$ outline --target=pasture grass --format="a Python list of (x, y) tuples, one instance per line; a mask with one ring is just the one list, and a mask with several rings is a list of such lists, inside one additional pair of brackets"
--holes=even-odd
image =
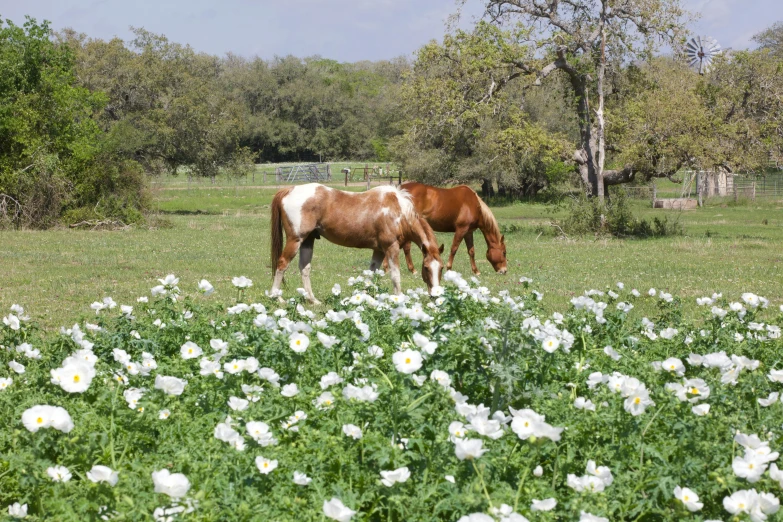
[[(5, 313), (13, 302), (21, 304), (47, 329), (71, 323), (80, 315), (90, 313), (89, 303), (109, 295), (122, 304), (133, 304), (138, 296), (147, 295), (158, 278), (172, 272), (182, 278), (182, 285), (194, 285), (203, 277), (215, 285), (218, 300), (235, 296), (230, 282), (231, 276), (246, 275), (255, 282), (246, 299), (260, 302), (271, 285), (269, 262), (269, 206), (276, 187), (265, 188), (216, 185), (188, 189), (174, 186), (155, 188), (157, 205), (171, 228), (98, 231), (59, 229), (44, 231), (8, 231), (0, 233), (0, 309)], [(590, 288), (605, 289), (620, 281), (643, 292), (653, 286), (686, 298), (686, 312), (695, 308), (694, 297), (719, 292), (736, 298), (746, 290), (765, 296), (777, 307), (783, 300), (783, 201), (742, 205), (719, 204), (688, 212), (652, 210), (645, 201), (632, 203), (638, 217), (666, 216), (680, 221), (686, 230), (684, 236), (642, 240), (621, 240), (586, 238), (559, 239), (549, 221), (564, 214), (540, 203), (511, 204), (492, 208), (501, 224), (516, 230), (506, 236), (510, 272), (506, 277), (494, 274), (486, 259), (483, 239), (476, 233), (477, 254), (482, 283), (492, 290), (515, 289), (521, 276), (532, 277), (535, 289), (543, 293), (546, 309), (563, 309), (571, 298)], [(334, 283), (368, 268), (370, 252), (341, 248), (322, 240), (316, 243), (312, 276), (315, 295), (325, 297)], [(463, 243), (457, 255), (455, 269), (468, 276), (471, 270)], [(295, 263), (288, 273), (286, 295), (293, 295), (300, 282)], [(423, 285), (422, 280), (403, 269), (403, 289)], [(448, 251), (452, 236), (439, 234)], [(422, 258), (414, 252), (414, 262), (418, 265)]]

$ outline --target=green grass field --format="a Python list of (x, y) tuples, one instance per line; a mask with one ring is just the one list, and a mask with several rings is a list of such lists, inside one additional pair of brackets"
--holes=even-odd
[[(98, 231), (59, 229), (44, 231), (8, 231), (0, 233), (0, 309), (4, 314), (12, 303), (22, 304), (44, 327), (51, 328), (74, 322), (81, 314), (90, 314), (89, 303), (107, 296), (128, 304), (147, 294), (158, 278), (172, 272), (181, 277), (183, 290), (193, 291), (198, 280), (205, 277), (215, 285), (219, 299), (235, 296), (229, 279), (244, 274), (255, 282), (246, 299), (262, 300), (272, 281), (269, 266), (269, 205), (276, 187), (200, 184), (189, 187), (174, 183), (154, 187), (157, 204), (163, 217), (171, 224), (171, 228)], [(753, 291), (770, 299), (777, 307), (783, 300), (783, 201), (739, 205), (719, 204), (688, 212), (652, 210), (642, 201), (633, 204), (639, 217), (667, 215), (685, 226), (685, 236), (650, 240), (558, 239), (549, 223), (556, 216), (546, 205), (521, 203), (492, 208), (501, 224), (518, 228), (506, 237), (510, 272), (505, 277), (494, 274), (484, 258), (485, 244), (477, 238), (481, 282), (492, 289), (515, 288), (521, 275), (534, 278), (534, 287), (545, 294), (545, 304), (549, 309), (562, 308), (571, 297), (591, 288), (604, 288), (620, 281), (643, 292), (652, 287), (672, 291), (687, 299), (718, 292), (738, 297), (742, 291)], [(316, 295), (326, 295), (333, 284), (368, 268), (370, 252), (341, 248), (319, 240), (314, 255), (313, 283)], [(469, 276), (468, 258), (463, 243), (454, 268)], [(289, 270), (287, 293), (291, 296), (301, 281), (295, 268)], [(422, 286), (422, 281), (403, 270), (403, 287)], [(452, 238), (446, 234), (440, 237), (448, 248)]]

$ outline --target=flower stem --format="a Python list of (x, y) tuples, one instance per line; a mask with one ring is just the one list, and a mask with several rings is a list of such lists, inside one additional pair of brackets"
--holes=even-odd
[(479, 470), (475, 463), (475, 459), (471, 459), (471, 463), (479, 478), (485, 495), (488, 501), (490, 508), (494, 506), (493, 505), (487, 489), (482, 474)]

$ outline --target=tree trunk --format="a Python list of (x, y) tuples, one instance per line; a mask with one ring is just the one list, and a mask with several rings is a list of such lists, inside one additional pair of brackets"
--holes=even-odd
[(487, 198), (494, 197), (494, 189), (492, 183), (490, 179), (484, 178), (482, 181), (482, 189), (481, 187), (482, 194), (482, 198)]
[(605, 160), (605, 131), (604, 108), (604, 85), (606, 65), (605, 50), (605, 30), (602, 30), (601, 53), (601, 60), (598, 69), (598, 74), (597, 87), (599, 102), (596, 112), (597, 127), (596, 131), (598, 148), (597, 153), (597, 163), (595, 171), (596, 181), (596, 190), (599, 200), (603, 201), (605, 196), (603, 175)]
[(579, 118), (581, 148), (574, 153), (574, 160), (577, 164), (580, 176), (590, 196), (598, 196), (599, 188), (594, 151), (596, 150), (595, 133), (591, 122), (589, 100), (589, 88), (586, 77), (575, 73), (570, 75), (571, 84), (577, 96), (577, 106)]

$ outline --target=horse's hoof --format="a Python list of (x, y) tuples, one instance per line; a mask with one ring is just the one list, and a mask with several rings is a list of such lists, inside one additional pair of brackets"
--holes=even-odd
[(473, 271), (473, 272), (475, 276), (479, 276), (481, 273), (480, 271), (476, 270), (477, 271)]
[(278, 303), (282, 304), (286, 304), (286, 301), (280, 296), (278, 296)]
[(308, 299), (309, 303), (314, 306), (320, 305), (322, 304), (318, 299), (314, 298), (310, 299)]
[(412, 275), (418, 275), (418, 271), (414, 269), (414, 270), (411, 271)]

